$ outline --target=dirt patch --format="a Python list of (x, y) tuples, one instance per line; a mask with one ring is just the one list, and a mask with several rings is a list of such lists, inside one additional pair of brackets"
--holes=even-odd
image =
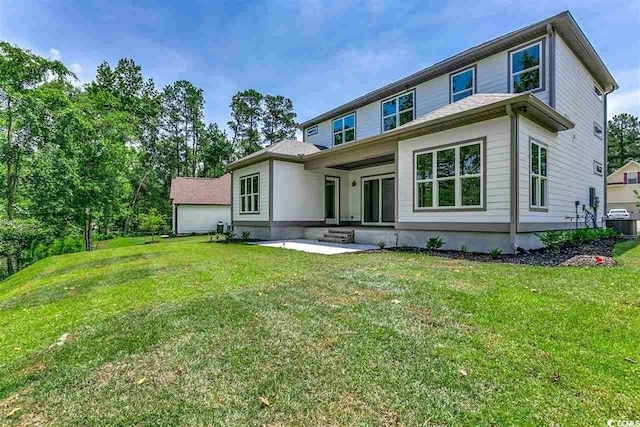
[[(489, 254), (477, 253), (470, 253), (462, 254), (461, 252), (448, 250), (436, 251), (413, 247), (397, 248), (391, 248), (385, 250), (398, 252), (421, 253), (445, 258), (494, 263), (503, 263), (519, 265), (550, 266), (599, 266), (609, 267), (617, 265), (612, 257), (612, 250), (614, 245), (623, 241), (617, 238), (611, 238), (576, 247), (562, 249), (558, 251), (553, 251), (545, 248), (517, 254), (505, 254), (493, 259)], [(599, 262), (595, 257), (602, 258), (605, 262)]]

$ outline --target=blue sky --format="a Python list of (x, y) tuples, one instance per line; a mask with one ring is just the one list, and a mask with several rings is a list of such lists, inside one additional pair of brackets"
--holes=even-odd
[(97, 65), (105, 60), (113, 64), (121, 57), (132, 58), (141, 65), (145, 76), (153, 78), (159, 88), (178, 79), (186, 79), (204, 89), (207, 118), (227, 127), (230, 99), (236, 91), (253, 88), (263, 93), (280, 94), (292, 99), (300, 122), (340, 104), (489, 39), (569, 9), (622, 87), (610, 97), (610, 114), (625, 111), (640, 116), (640, 2), (627, 0), (593, 1), (469, 1), (379, 0), (369, 1), (275, 0), (253, 1), (136, 1), (60, 1), (0, 0), (0, 38), (47, 56), (60, 58), (85, 82), (93, 79)]

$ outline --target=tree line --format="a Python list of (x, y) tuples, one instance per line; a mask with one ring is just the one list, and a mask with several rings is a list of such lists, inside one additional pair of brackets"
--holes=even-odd
[(139, 215), (153, 209), (168, 218), (171, 211), (169, 192), (172, 178), (179, 176), (194, 177), (217, 177), (224, 174), (229, 163), (280, 139), (295, 137), (296, 117), (291, 100), (279, 95), (264, 95), (252, 89), (237, 93), (231, 100), (230, 137), (217, 123), (208, 123), (204, 115), (205, 99), (203, 90), (186, 80), (179, 80), (159, 90), (152, 79), (144, 77), (140, 66), (130, 59), (121, 59), (113, 66), (106, 62), (99, 64), (94, 81), (79, 86), (76, 76), (60, 61), (44, 58), (18, 46), (0, 41), (0, 145), (1, 177), (0, 200), (5, 208), (0, 213), (0, 276), (11, 273), (56, 248), (62, 251), (76, 249), (79, 240), (84, 251), (94, 248), (94, 235), (137, 232)]

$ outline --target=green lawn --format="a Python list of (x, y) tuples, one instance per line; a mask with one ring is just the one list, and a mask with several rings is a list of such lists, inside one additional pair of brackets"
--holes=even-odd
[[(607, 419), (640, 420), (640, 248), (629, 242), (616, 249), (618, 268), (550, 268), (484, 264), (419, 255), (382, 252), (328, 257), (278, 249), (235, 244), (206, 244), (207, 236), (163, 240), (160, 244), (125, 246), (128, 239), (117, 239), (117, 248), (53, 257), (37, 263), (0, 284), (0, 424), (124, 425), (605, 425)], [(70, 334), (64, 345), (53, 345), (65, 332)]]

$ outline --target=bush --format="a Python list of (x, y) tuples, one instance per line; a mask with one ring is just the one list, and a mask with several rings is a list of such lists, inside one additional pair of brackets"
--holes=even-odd
[(115, 238), (119, 237), (119, 233), (114, 232), (111, 232), (107, 233), (95, 233), (94, 238), (98, 241), (102, 241), (111, 240)]
[(492, 248), (489, 253), (492, 259), (497, 259), (501, 256), (502, 252), (501, 249), (497, 248)]
[(233, 232), (231, 228), (230, 227), (227, 231), (223, 232), (223, 234), (225, 237), (225, 242), (229, 243), (236, 239), (235, 238), (236, 234)]
[(439, 249), (444, 246), (445, 242), (438, 236), (429, 239), (425, 247), (429, 250), (435, 250)]
[(611, 238), (617, 236), (613, 229), (602, 228), (598, 229), (586, 228), (582, 229), (557, 231), (555, 230), (542, 233), (536, 233), (536, 235), (545, 246), (551, 250), (558, 251), (561, 249), (569, 247), (573, 247), (594, 242), (600, 240)]
[(469, 252), (468, 247), (466, 244), (462, 244), (460, 248), (460, 253), (464, 256), (466, 256), (468, 253)]
[(245, 242), (250, 240), (251, 232), (249, 231), (243, 231), (241, 234), (241, 240)]
[(381, 250), (385, 248), (386, 244), (384, 241), (379, 241), (377, 244), (377, 245)]

